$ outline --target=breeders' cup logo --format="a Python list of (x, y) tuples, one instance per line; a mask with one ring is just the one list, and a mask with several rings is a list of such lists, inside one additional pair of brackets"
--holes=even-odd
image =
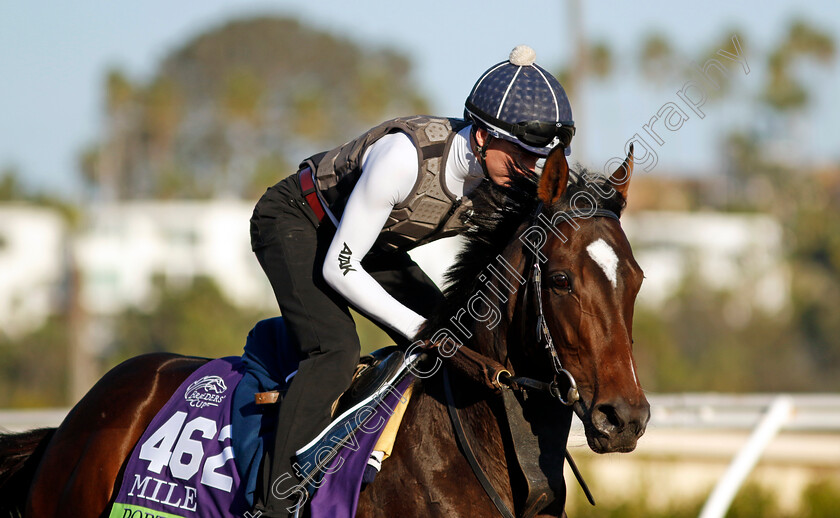
[(218, 376), (206, 376), (190, 384), (185, 393), (185, 399), (191, 407), (202, 408), (209, 406), (217, 406), (225, 400), (227, 387), (223, 379)]

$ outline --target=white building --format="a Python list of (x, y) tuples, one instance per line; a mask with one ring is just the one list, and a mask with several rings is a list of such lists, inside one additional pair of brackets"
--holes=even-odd
[[(788, 306), (790, 294), (790, 274), (785, 262), (781, 226), (773, 217), (761, 214), (706, 212), (643, 211), (626, 213), (622, 218), (622, 225), (633, 247), (635, 258), (645, 272), (645, 278), (637, 303), (656, 309), (662, 308), (682, 287), (691, 275), (712, 291), (729, 293), (736, 303), (727, 309), (734, 325), (748, 320), (753, 309), (774, 315)], [(412, 255), (438, 284), (442, 286), (442, 276), (461, 243), (458, 237), (431, 243), (414, 251)]]
[(129, 307), (150, 308), (155, 302), (154, 279), (159, 278), (170, 284), (186, 284), (199, 275), (213, 279), (228, 299), (235, 304), (248, 307), (272, 307), (276, 305), (270, 286), (250, 248), (249, 222), (254, 203), (234, 200), (215, 201), (133, 202), (93, 207), (88, 214), (88, 224), (75, 241), (75, 252), (83, 280), (82, 303), (92, 314), (113, 315)]
[(66, 225), (60, 214), (52, 209), (21, 203), (0, 203), (0, 333), (15, 337), (38, 328), (44, 324), (49, 315), (54, 314), (60, 309), (62, 288), (66, 278)]
[[(196, 276), (206, 276), (214, 280), (227, 298), (237, 305), (271, 309), (277, 308), (269, 283), (251, 250), (249, 222), (254, 203), (234, 200), (207, 201), (133, 202), (90, 207), (86, 215), (87, 223), (74, 238), (72, 247), (82, 279), (81, 303), (93, 315), (112, 316), (130, 307), (149, 309), (156, 303), (155, 278), (174, 285), (190, 283)], [(767, 215), (670, 212), (639, 212), (626, 214), (621, 220), (646, 277), (638, 303), (662, 308), (691, 274), (709, 288), (734, 294), (738, 303), (732, 318), (747, 319), (752, 309), (773, 313), (785, 308), (790, 295), (789, 274), (783, 259), (781, 226)], [(36, 328), (58, 309), (59, 296), (67, 275), (66, 226), (56, 211), (19, 204), (0, 205), (0, 331), (14, 336)], [(437, 242), (412, 253), (437, 283), (459, 244), (458, 238)]]
[(775, 219), (767, 215), (700, 212), (647, 211), (628, 214), (622, 218), (622, 224), (633, 247), (636, 259), (645, 272), (645, 280), (639, 296), (640, 303), (659, 308), (678, 291), (689, 275), (693, 275), (711, 290), (734, 294), (739, 302), (742, 310), (756, 309), (771, 314), (779, 312), (787, 305), (790, 295), (790, 274), (785, 262), (781, 226)]

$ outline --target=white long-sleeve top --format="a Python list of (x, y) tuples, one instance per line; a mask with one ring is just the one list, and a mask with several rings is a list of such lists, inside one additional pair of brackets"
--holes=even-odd
[[(362, 160), (362, 172), (349, 197), (323, 265), (323, 274), (326, 282), (351, 303), (372, 317), (394, 329), (410, 339), (414, 337), (425, 319), (396, 300), (362, 268), (361, 261), (370, 250), (383, 228), (394, 206), (406, 200), (418, 177), (418, 150), (406, 134), (398, 132), (380, 138), (366, 150)], [(454, 138), (447, 159), (445, 170), (445, 186), (458, 198), (472, 191), (485, 177), (470, 148), (469, 135), (471, 127), (467, 125)]]

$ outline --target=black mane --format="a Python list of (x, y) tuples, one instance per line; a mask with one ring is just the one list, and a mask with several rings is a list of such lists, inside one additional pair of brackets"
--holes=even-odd
[[(466, 243), (445, 275), (447, 286), (444, 292), (445, 301), (436, 313), (430, 317), (416, 339), (430, 339), (439, 330), (445, 328), (453, 329), (450, 318), (466, 306), (468, 300), (480, 290), (488, 292), (483, 286), (483, 272), (504, 250), (524, 223), (535, 219), (540, 203), (536, 195), (536, 191), (539, 178), (533, 175), (514, 174), (511, 170), (512, 185), (503, 188), (489, 181), (482, 182), (470, 196), (473, 202), (473, 214), (469, 220), (471, 227), (464, 235)], [(573, 198), (577, 209), (586, 209), (593, 204), (586, 201), (595, 200), (597, 208), (608, 210), (620, 216), (625, 204), (623, 196), (611, 187), (608, 179), (582, 169), (578, 172), (570, 172), (570, 178), (564, 193), (558, 201), (551, 206), (542, 209), (548, 218), (556, 212), (570, 210)], [(589, 194), (582, 196), (574, 197), (579, 193)], [(465, 324), (473, 319), (465, 318)], [(603, 193), (612, 193), (605, 197)]]

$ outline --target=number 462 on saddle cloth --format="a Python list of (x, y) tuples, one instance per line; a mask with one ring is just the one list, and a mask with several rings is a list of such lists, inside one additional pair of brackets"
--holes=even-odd
[(239, 474), (235, 465), (231, 433), (231, 404), (233, 390), (243, 375), (244, 370), (240, 358), (223, 358), (206, 364), (179, 387), (175, 394), (149, 425), (127, 463), (120, 490), (111, 511), (110, 518), (176, 518), (230, 516), (230, 512), (219, 516), (219, 510), (245, 509), (244, 487), (240, 483)]

